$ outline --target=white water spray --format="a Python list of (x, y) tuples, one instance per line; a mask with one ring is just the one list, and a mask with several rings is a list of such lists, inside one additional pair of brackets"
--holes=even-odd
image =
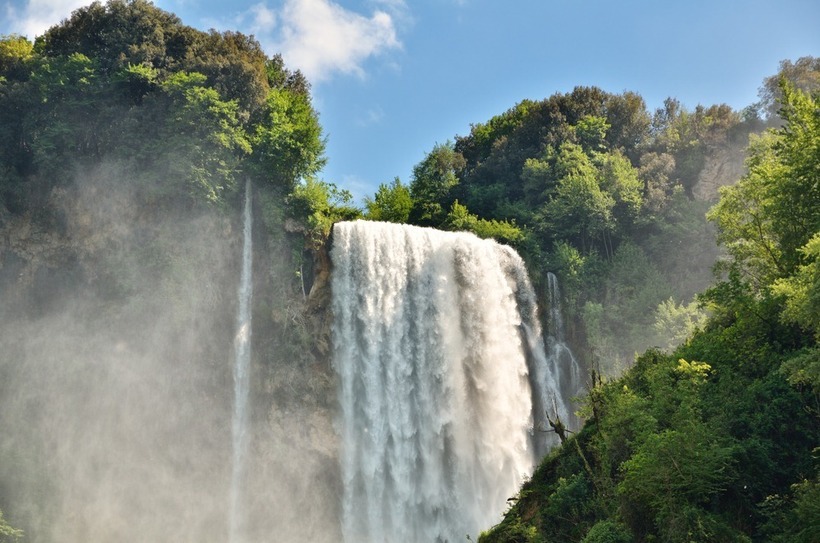
[[(423, 228), (361, 221), (337, 224), (334, 229), (333, 263), (334, 365), (340, 380), (344, 539), (349, 543), (388, 542), (458, 542), (496, 523), (535, 461), (531, 438), (533, 397), (528, 380), (529, 350), (540, 343), (525, 332), (538, 334), (534, 297), (521, 259), (512, 249), (462, 233), (449, 233)], [(538, 363), (544, 363), (542, 344)]]
[(246, 183), (243, 222), (243, 252), (240, 282), (238, 294), (237, 330), (234, 342), (235, 358), (233, 371), (234, 389), (234, 406), (232, 420), (232, 443), (233, 447), (232, 472), (229, 501), (229, 543), (238, 543), (242, 542), (242, 499), (241, 492), (242, 482), (245, 476), (245, 455), (247, 448), (247, 427), (252, 324), (251, 319), (252, 285), (252, 207), (251, 184), (249, 179)]

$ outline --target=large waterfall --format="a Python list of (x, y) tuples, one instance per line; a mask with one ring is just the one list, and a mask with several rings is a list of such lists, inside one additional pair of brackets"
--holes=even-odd
[(508, 502), (534, 465), (532, 406), (542, 409), (549, 378), (536, 315), (535, 298), (520, 257), (508, 247), (464, 233), (447, 233), (425, 228), (360, 221), (335, 225), (333, 248), (334, 365), (340, 380), (342, 471), (344, 490), (343, 531), (346, 543), (391, 542), (458, 542), (499, 521)]
[(251, 316), (252, 288), (252, 209), (251, 184), (249, 179), (246, 183), (243, 222), (243, 251), (240, 281), (238, 292), (238, 305), (236, 331), (234, 342), (235, 357), (233, 370), (234, 390), (234, 404), (232, 420), (232, 445), (233, 449), (232, 472), (229, 500), (229, 543), (239, 543), (242, 539), (242, 521), (241, 486), (245, 473), (245, 456), (247, 449), (247, 416), (250, 378), (251, 338), (252, 327)]

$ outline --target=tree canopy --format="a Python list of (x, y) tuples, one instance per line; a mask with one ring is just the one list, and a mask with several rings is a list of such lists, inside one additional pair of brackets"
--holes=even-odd
[[(820, 347), (820, 226), (817, 197), (820, 131), (820, 92), (806, 93), (782, 81), (781, 114), (785, 124), (751, 140), (748, 172), (737, 184), (722, 189), (720, 201), (708, 212), (726, 249), (722, 278), (699, 299), (711, 309), (711, 316), (672, 352), (648, 350), (619, 379), (605, 380), (596, 373), (582, 410), (587, 422), (582, 429), (542, 462), (499, 525), (481, 535), (480, 542), (612, 541), (631, 542), (811, 542), (820, 537), (820, 478), (816, 458), (820, 436)], [(689, 310), (669, 300), (662, 307), (663, 321), (670, 325), (692, 318)], [(640, 259), (635, 245), (620, 274), (647, 267), (626, 265)], [(633, 279), (619, 284), (641, 284)]]
[(120, 163), (142, 187), (145, 198), (189, 199), (198, 203), (224, 204), (237, 190), (239, 178), (249, 177), (286, 195), (303, 179), (317, 173), (323, 165), (324, 140), (304, 76), (286, 69), (280, 56), (267, 57), (253, 38), (234, 32), (202, 32), (182, 24), (176, 16), (158, 9), (145, 0), (116, 0), (84, 6), (32, 43), (16, 35), (0, 38), (0, 203), (16, 214), (38, 206), (50, 187), (65, 184), (95, 163)]

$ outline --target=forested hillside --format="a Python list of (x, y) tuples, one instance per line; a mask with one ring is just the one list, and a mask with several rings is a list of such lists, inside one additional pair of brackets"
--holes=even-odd
[(817, 88), (818, 61), (809, 57), (781, 64), (781, 72), (763, 82), (760, 101), (738, 112), (725, 105), (685, 107), (672, 97), (652, 113), (638, 93), (611, 94), (595, 87), (582, 87), (538, 101), (526, 100), (485, 122), (473, 125), (469, 134), (436, 146), (414, 169), (409, 183), (383, 184), (366, 205), (368, 218), (465, 230), (511, 243), (524, 254), (535, 282), (542, 284), (546, 271), (555, 272), (560, 279), (577, 346), (605, 374), (614, 376), (630, 365), (636, 354), (650, 347), (670, 348), (684, 339), (705, 317), (693, 297), (713, 282), (712, 266), (722, 253), (715, 241), (715, 228), (704, 215), (717, 198), (717, 187), (734, 183), (744, 172), (744, 158), (749, 136), (782, 122), (777, 114), (780, 75), (802, 89)]
[(582, 409), (587, 421), (581, 432), (564, 438), (564, 445), (545, 460), (516, 498), (501, 524), (481, 536), (482, 542), (581, 541), (588, 543), (661, 541), (672, 542), (812, 542), (820, 540), (820, 483), (817, 458), (820, 439), (820, 266), (820, 95), (799, 91), (786, 79), (780, 80), (781, 127), (752, 137), (747, 161), (748, 171), (735, 185), (722, 189), (720, 201), (707, 213), (727, 254), (720, 262), (721, 279), (699, 296), (699, 302), (709, 310), (710, 318), (673, 352), (646, 351), (621, 378), (608, 381), (593, 373), (592, 387)]

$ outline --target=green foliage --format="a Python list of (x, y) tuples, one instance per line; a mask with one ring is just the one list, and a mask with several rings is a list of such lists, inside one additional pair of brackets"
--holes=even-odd
[(787, 124), (779, 131), (770, 131), (753, 141), (748, 162), (749, 172), (738, 184), (722, 189), (720, 202), (710, 211), (709, 218), (717, 224), (720, 232), (719, 239), (726, 247), (734, 263), (758, 291), (779, 277), (791, 274), (806, 256), (800, 251), (820, 229), (820, 180), (816, 165), (820, 160), (820, 119), (817, 115), (817, 102), (809, 95), (783, 84), (784, 101), (782, 114)]
[(441, 226), (446, 230), (471, 232), (482, 238), (491, 238), (506, 244), (515, 245), (523, 240), (524, 234), (515, 224), (505, 221), (501, 221), (481, 219), (469, 212), (466, 207), (455, 201)]
[(306, 221), (303, 226), (306, 230), (309, 244), (315, 248), (320, 247), (327, 239), (335, 222), (359, 218), (361, 211), (351, 205), (352, 196), (348, 191), (338, 189), (335, 185), (309, 178), (296, 187), (288, 198), (289, 211), (294, 219)]
[(692, 534), (697, 527), (691, 524), (691, 516), (696, 507), (707, 504), (713, 496), (724, 489), (732, 477), (732, 448), (724, 445), (704, 425), (692, 421), (685, 430), (666, 430), (649, 436), (630, 458), (622, 464), (623, 479), (618, 486), (618, 494), (633, 508), (645, 506), (654, 520), (655, 527), (666, 541), (690, 541), (692, 537), (708, 541), (708, 534)]
[(411, 211), (413, 207), (413, 202), (409, 188), (402, 184), (397, 176), (391, 185), (381, 184), (378, 189), (373, 199), (367, 198), (364, 201), (366, 209), (365, 218), (372, 220), (400, 223), (406, 223), (410, 216)]
[(612, 195), (602, 190), (597, 178), (597, 173), (591, 161), (579, 146), (572, 144), (564, 144), (559, 150), (555, 168), (558, 179), (554, 197), (545, 205), (543, 213), (548, 229), (556, 233), (560, 238), (572, 240), (579, 244), (583, 252), (587, 252), (595, 241), (602, 241), (606, 246), (606, 239), (614, 227), (612, 212), (615, 202)]
[(805, 480), (800, 483), (793, 485), (792, 489), (795, 495), (794, 506), (794, 523), (789, 526), (789, 531), (793, 533), (794, 543), (807, 543), (820, 540), (820, 483), (816, 480)]
[(7, 36), (0, 36), (0, 83), (9, 80), (24, 79), (26, 76), (26, 69), (33, 57), (33, 44), (24, 37), (17, 35), (11, 35)]
[(478, 538), (479, 543), (542, 543), (544, 540), (540, 538), (535, 527), (522, 523), (520, 519), (516, 518), (502, 524), (490, 532), (482, 532)]
[(580, 145), (588, 152), (601, 152), (606, 150), (606, 136), (610, 126), (606, 118), (598, 116), (589, 115), (581, 118), (574, 127), (576, 136)]
[(316, 111), (313, 109), (308, 95), (288, 88), (274, 88), (269, 93), (264, 105), (259, 112), (260, 119), (252, 131), (250, 139), (253, 147), (253, 172), (262, 177), (268, 177), (272, 183), (289, 192), (299, 180), (315, 175), (323, 166), (325, 162), (323, 156), (325, 145)]
[(13, 543), (20, 540), (24, 535), (22, 531), (14, 528), (7, 523), (3, 516), (2, 510), (0, 512), (0, 543)]
[(598, 522), (590, 529), (585, 537), (581, 541), (581, 543), (632, 543), (634, 540), (630, 532), (622, 525), (611, 520), (604, 520)]
[(161, 86), (171, 99), (166, 125), (161, 136), (163, 145), (170, 145), (175, 159), (167, 158), (171, 175), (186, 182), (194, 199), (215, 203), (222, 201), (224, 190), (233, 188), (236, 182), (235, 173), (239, 168), (240, 156), (251, 153), (251, 147), (246, 138), (238, 118), (238, 103), (222, 101), (217, 90), (203, 86), (207, 80), (203, 74), (178, 72), (163, 82)]
[(463, 156), (455, 150), (451, 141), (444, 144), (437, 144), (429, 154), (418, 164), (414, 167), (410, 187), (410, 192), (413, 202), (411, 217), (414, 223), (429, 225), (439, 222), (443, 219), (445, 202), (453, 188), (459, 183), (457, 175), (463, 169), (465, 162)]
[(771, 124), (779, 124), (783, 121), (779, 117), (779, 111), (783, 102), (783, 95), (780, 82), (785, 79), (790, 85), (807, 93), (820, 91), (820, 58), (806, 56), (798, 59), (794, 63), (790, 60), (784, 60), (780, 62), (778, 73), (765, 79), (759, 93), (760, 101), (752, 106), (756, 113), (766, 119)]
[(675, 302), (674, 298), (670, 297), (658, 305), (655, 314), (654, 331), (657, 337), (657, 346), (663, 349), (669, 350), (681, 344), (697, 330), (706, 324), (706, 315), (694, 301), (687, 304), (679, 304)]
[(814, 331), (815, 335), (820, 335), (820, 233), (816, 233), (800, 251), (806, 264), (798, 265), (793, 274), (788, 277), (778, 278), (773, 285), (773, 293), (785, 297), (785, 306), (783, 312), (784, 319), (802, 326), (807, 330)]
[(280, 56), (268, 59), (254, 39), (234, 32), (204, 33), (182, 25), (178, 18), (143, 0), (114, 0), (80, 8), (67, 20), (50, 29), (33, 44), (15, 35), (0, 39), (0, 198), (5, 207), (18, 214), (28, 209), (46, 210), (50, 188), (71, 183), (77, 175), (103, 162), (119, 164), (138, 185), (138, 195), (152, 205), (187, 202), (225, 207), (238, 191), (238, 180), (251, 176), (257, 186), (269, 186), (286, 196), (302, 178), (314, 175), (323, 165), (324, 144), (318, 118), (310, 103), (309, 87), (300, 73), (287, 71)]

